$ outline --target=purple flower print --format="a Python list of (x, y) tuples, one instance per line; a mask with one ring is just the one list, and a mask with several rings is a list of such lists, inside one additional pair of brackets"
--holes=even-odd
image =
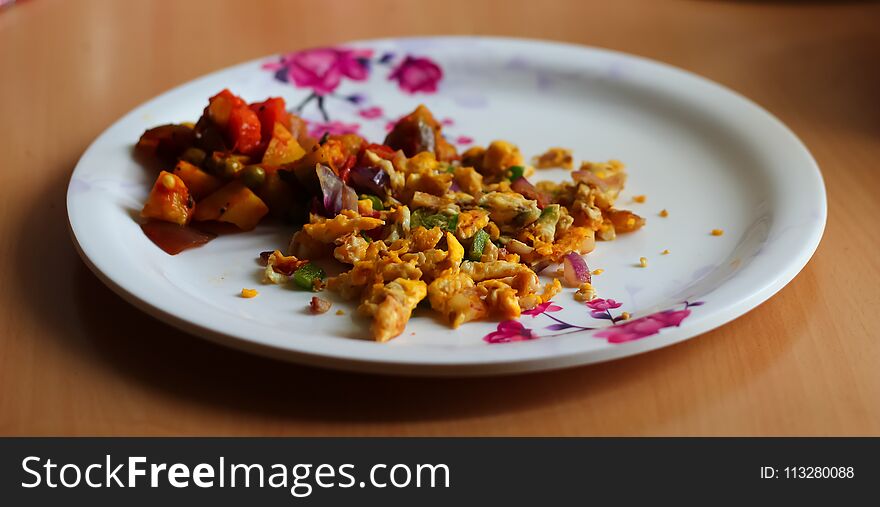
[(611, 309), (615, 309), (621, 307), (623, 304), (612, 299), (607, 299), (597, 298), (584, 303), (593, 310), (600, 311), (605, 311)]
[(358, 82), (365, 80), (369, 74), (369, 59), (372, 55), (372, 50), (366, 49), (324, 48), (317, 48), (287, 54), (281, 57), (280, 61), (264, 64), (264, 69), (276, 71), (276, 76), (284, 81), (292, 81), (299, 88), (309, 88), (318, 96), (330, 95), (338, 86), (344, 77)]
[(537, 338), (530, 329), (524, 327), (519, 321), (513, 320), (509, 320), (498, 323), (496, 331), (488, 334), (482, 339), (491, 344), (517, 342), (520, 341), (528, 341)]
[(684, 319), (690, 315), (691, 311), (686, 308), (682, 310), (667, 310), (659, 312), (627, 322), (609, 327), (598, 331), (594, 336), (601, 338), (606, 338), (609, 343), (622, 343), (639, 339), (659, 333), (659, 331), (665, 328), (679, 326)]
[(437, 91), (437, 86), (443, 75), (442, 69), (434, 62), (428, 58), (407, 56), (398, 66), (396, 66), (389, 76), (389, 80), (396, 80), (400, 88), (407, 93), (414, 94), (419, 92), (426, 93), (433, 93)]
[(318, 139), (322, 137), (326, 133), (330, 135), (355, 134), (359, 131), (360, 125), (356, 123), (346, 123), (338, 121), (323, 122), (313, 121), (308, 122), (308, 132), (311, 137)]
[(524, 315), (528, 315), (534, 317), (547, 313), (554, 312), (562, 310), (562, 307), (556, 305), (551, 302), (553, 301), (548, 301), (543, 303), (542, 303), (529, 310), (525, 310), (521, 312)]
[(607, 299), (597, 298), (590, 301), (586, 302), (586, 306), (593, 310), (589, 313), (593, 318), (611, 320), (613, 323), (615, 320), (611, 314), (610, 310), (618, 308), (623, 304), (612, 299)]
[(383, 111), (381, 107), (375, 106), (373, 107), (366, 108), (358, 111), (358, 115), (363, 118), (371, 120), (383, 117)]

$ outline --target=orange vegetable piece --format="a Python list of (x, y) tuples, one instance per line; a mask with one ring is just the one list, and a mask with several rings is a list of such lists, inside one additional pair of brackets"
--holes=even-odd
[(163, 170), (158, 177), (141, 212), (142, 217), (151, 218), (181, 225), (187, 224), (191, 219), (194, 213), (195, 203), (184, 182), (178, 176)]
[(257, 115), (261, 125), (261, 137), (263, 143), (268, 143), (273, 136), (275, 123), (281, 123), (290, 133), (292, 125), (291, 116), (286, 109), (286, 104), (283, 98), (273, 97), (262, 102), (254, 103), (249, 106)]
[(263, 166), (275, 167), (293, 162), (301, 158), (305, 155), (305, 151), (284, 125), (280, 122), (275, 122), (273, 133), (262, 159)]
[(261, 144), (261, 125), (256, 113), (246, 106), (241, 105), (233, 108), (229, 115), (227, 127), (227, 133), (230, 144), (233, 146), (233, 151), (248, 155), (254, 154), (260, 150)]
[(199, 199), (216, 191), (222, 184), (219, 179), (196, 166), (181, 159), (173, 170), (174, 174), (180, 178), (185, 184), (187, 188), (195, 199)]
[(197, 210), (192, 219), (198, 221), (205, 221), (214, 220), (233, 224), (245, 231), (252, 230), (270, 210), (262, 200), (240, 181), (234, 180), (222, 187), (199, 202)]
[(225, 89), (209, 99), (209, 104), (204, 113), (217, 125), (221, 127), (227, 127), (232, 110), (238, 107), (245, 105), (244, 101), (227, 89)]

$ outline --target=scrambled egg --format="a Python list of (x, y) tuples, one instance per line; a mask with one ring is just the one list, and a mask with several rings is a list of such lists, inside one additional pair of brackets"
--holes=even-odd
[[(423, 151), (407, 158), (402, 151), (384, 159), (368, 149), (364, 157), (375, 167), (381, 168), (388, 175), (387, 194), (358, 200), (358, 211), (343, 211), (331, 219), (315, 215), (291, 241), (290, 253), (310, 256), (331, 255), (350, 269), (328, 280), (327, 287), (346, 298), (360, 300), (359, 313), (372, 318), (371, 333), (376, 341), (385, 342), (401, 334), (417, 305), (427, 298), (427, 304), (453, 327), (479, 319), (516, 319), (525, 311), (550, 300), (563, 289), (557, 278), (542, 286), (535, 270), (557, 263), (570, 252), (585, 254), (594, 249), (596, 239), (611, 239), (618, 233), (639, 229), (645, 221), (633, 213), (612, 208), (626, 180), (623, 165), (616, 161), (600, 163), (585, 162), (565, 183), (542, 182), (523, 193), (513, 190), (510, 179), (511, 167), (524, 165), (519, 148), (505, 141), (494, 141), (487, 148), (475, 147), (461, 155), (460, 160), (440, 159), (432, 151)], [(536, 159), (537, 167), (558, 166), (571, 168), (571, 151), (556, 147)], [(274, 253), (266, 270), (267, 281), (282, 281), (288, 276), (273, 268), (284, 261)], [(529, 168), (520, 168), (520, 174), (528, 174)]]

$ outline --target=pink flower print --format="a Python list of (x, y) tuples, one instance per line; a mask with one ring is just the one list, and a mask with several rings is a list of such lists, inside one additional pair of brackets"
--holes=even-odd
[(597, 298), (590, 301), (586, 302), (586, 305), (593, 310), (600, 311), (605, 311), (611, 309), (615, 309), (621, 307), (623, 304), (612, 299), (605, 299)]
[(446, 117), (441, 120), (441, 125), (444, 126), (450, 126), (454, 125), (454, 120), (451, 118)]
[(461, 145), (465, 145), (472, 144), (474, 141), (471, 137), (467, 136), (459, 136), (455, 139), (455, 143)]
[(396, 80), (400, 88), (408, 93), (413, 94), (420, 92), (427, 93), (435, 93), (437, 90), (437, 86), (443, 75), (442, 69), (434, 62), (428, 58), (407, 56), (392, 72), (389, 76), (389, 80)]
[(598, 298), (587, 302), (586, 305), (593, 310), (589, 313), (593, 318), (610, 320), (613, 322), (617, 320), (611, 314), (610, 310), (618, 308), (623, 304), (611, 299), (604, 299)]
[(493, 344), (500, 343), (504, 343), (533, 340), (537, 338), (530, 329), (524, 327), (519, 321), (513, 320), (509, 320), (498, 323), (496, 331), (487, 334), (483, 339), (487, 342)]
[(317, 96), (323, 96), (332, 93), (339, 85), (343, 77), (356, 81), (363, 81), (369, 76), (369, 65), (368, 60), (372, 55), (372, 50), (364, 49), (324, 48), (316, 48), (287, 54), (283, 56), (279, 62), (264, 64), (265, 69), (276, 71), (276, 77), (288, 81), (292, 80), (298, 88), (310, 88)]
[(359, 131), (360, 125), (357, 123), (346, 123), (338, 121), (323, 122), (313, 121), (308, 122), (308, 132), (311, 137), (318, 139), (322, 137), (326, 133), (330, 135), (355, 134)]
[(556, 305), (551, 302), (553, 301), (547, 301), (549, 302), (542, 303), (531, 309), (520, 312), (524, 315), (529, 315), (533, 317), (546, 313), (554, 312), (562, 310), (562, 307)]
[(375, 106), (358, 111), (358, 115), (365, 119), (371, 120), (382, 117), (383, 111), (381, 107)]
[(602, 338), (606, 338), (609, 343), (621, 343), (639, 339), (659, 333), (660, 330), (670, 327), (679, 326), (684, 319), (692, 313), (689, 309), (677, 310), (679, 311), (671, 310), (662, 311), (644, 317), (603, 329), (595, 334), (596, 337)]

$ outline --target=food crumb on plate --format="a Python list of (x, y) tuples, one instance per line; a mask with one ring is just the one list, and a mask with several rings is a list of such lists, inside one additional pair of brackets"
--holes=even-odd
[(643, 268), (647, 267), (648, 263), (648, 259), (645, 257), (640, 257), (639, 262), (639, 266)]
[(587, 282), (580, 285), (573, 298), (578, 301), (584, 302), (593, 300), (596, 296), (596, 292), (592, 285), (588, 282)]
[(665, 218), (669, 216), (669, 214), (667, 210), (666, 209), (662, 209), (659, 213), (659, 216)]
[(316, 296), (312, 296), (309, 306), (309, 311), (313, 314), (321, 314), (325, 313), (329, 310), (332, 305), (330, 301)]
[(336, 315), (343, 316), (341, 315), (345, 315), (345, 314), (344, 310), (340, 309), (336, 311)]
[(661, 253), (661, 255), (667, 255), (671, 252), (667, 249), (664, 249)]
[(711, 231), (711, 235), (714, 236), (722, 236), (724, 233), (723, 229), (714, 229)]
[(539, 156), (533, 158), (533, 162), (534, 166), (539, 169), (560, 167), (569, 170), (573, 169), (573, 162), (572, 151), (569, 149), (558, 147), (548, 148), (548, 150)]
[(622, 320), (628, 320), (631, 318), (631, 314), (628, 312), (625, 311), (621, 313), (620, 318)]
[(240, 296), (243, 298), (252, 298), (256, 297), (259, 293), (256, 289), (251, 289), (243, 288), (241, 291)]
[(594, 275), (601, 275), (604, 271), (604, 269), (598, 268), (594, 270), (593, 270), (591, 274)]
[(637, 196), (633, 196), (632, 200), (637, 203), (645, 203), (646, 201), (646, 195), (635, 195)]

